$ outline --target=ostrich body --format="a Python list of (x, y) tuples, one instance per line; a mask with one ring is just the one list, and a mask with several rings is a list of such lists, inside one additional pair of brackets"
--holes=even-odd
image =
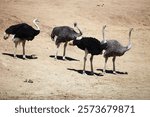
[(82, 39), (78, 40), (73, 40), (73, 43), (69, 45), (75, 45), (82, 50), (86, 51), (85, 52), (84, 60), (83, 73), (84, 75), (85, 73), (85, 69), (87, 57), (88, 54), (91, 54), (90, 60), (91, 68), (91, 73), (94, 74), (93, 69), (93, 56), (96, 55), (102, 54), (103, 49), (105, 49), (107, 45), (107, 43), (100, 44), (102, 43), (98, 40), (92, 37), (83, 37)]
[(40, 32), (40, 29), (37, 23), (40, 22), (36, 19), (34, 19), (33, 22), (37, 29), (35, 29), (29, 25), (25, 23), (24, 23), (13, 25), (6, 29), (4, 34), (4, 38), (5, 40), (9, 38), (10, 35), (13, 35), (12, 39), (15, 44), (14, 57), (15, 59), (16, 57), (16, 53), (17, 47), (19, 43), (22, 43), (23, 51), (23, 59), (26, 59), (25, 50), (25, 46), (26, 40), (28, 41), (32, 41), (36, 35), (37, 36)]
[[(103, 71), (104, 74), (106, 70), (106, 67), (107, 61), (109, 57), (113, 57), (112, 61), (113, 63), (113, 73), (116, 74), (115, 65), (115, 61), (117, 56), (121, 56), (125, 54), (124, 53), (130, 50), (132, 46), (131, 43), (131, 33), (133, 29), (132, 27), (129, 32), (129, 41), (127, 46), (124, 46), (120, 44), (117, 40), (107, 40), (107, 46), (104, 53), (105, 63)], [(105, 41), (104, 37), (103, 40), (104, 41)]]
[(74, 40), (81, 37), (79, 36), (82, 36), (82, 33), (80, 29), (78, 28), (76, 23), (74, 23), (74, 27), (76, 27), (78, 29), (79, 33), (76, 32), (73, 28), (66, 26), (54, 27), (51, 34), (51, 38), (54, 42), (55, 41), (56, 46), (57, 50), (56, 49), (55, 59), (57, 59), (58, 50), (60, 46), (61, 43), (64, 43), (64, 47), (63, 58), (65, 61), (65, 57), (67, 44), (69, 41)]

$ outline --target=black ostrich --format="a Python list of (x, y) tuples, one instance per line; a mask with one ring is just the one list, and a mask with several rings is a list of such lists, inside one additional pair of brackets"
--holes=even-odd
[(83, 37), (82, 39), (78, 40), (73, 40), (72, 44), (71, 42), (70, 45), (74, 45), (75, 47), (75, 45), (82, 50), (86, 51), (85, 52), (84, 60), (83, 73), (84, 75), (85, 73), (85, 69), (87, 57), (88, 54), (91, 54), (90, 60), (91, 68), (91, 74), (94, 74), (93, 67), (93, 56), (96, 55), (102, 54), (102, 51), (106, 48), (107, 44), (107, 43), (100, 44), (102, 43), (98, 40), (92, 37)]
[(51, 38), (54, 42), (55, 40), (56, 47), (57, 49), (56, 50), (55, 59), (57, 59), (58, 50), (61, 43), (64, 43), (64, 49), (63, 56), (63, 60), (65, 60), (66, 51), (67, 43), (72, 40), (74, 40), (78, 38), (81, 38), (79, 37), (83, 35), (82, 34), (81, 30), (77, 27), (77, 23), (74, 23), (74, 27), (76, 27), (79, 32), (78, 34), (73, 28), (66, 26), (64, 26), (54, 27), (51, 33)]
[[(107, 40), (107, 46), (104, 53), (105, 63), (103, 71), (104, 74), (106, 70), (106, 67), (107, 61), (109, 57), (114, 57), (112, 58), (113, 64), (113, 73), (116, 74), (115, 65), (115, 61), (117, 56), (121, 56), (125, 54), (124, 53), (130, 50), (132, 46), (131, 41), (131, 33), (133, 29), (132, 27), (129, 31), (129, 41), (127, 46), (124, 46), (120, 44), (117, 40)], [(103, 41), (101, 42), (105, 42), (104, 33), (103, 34)]]
[(37, 36), (40, 32), (40, 29), (37, 23), (39, 22), (38, 19), (34, 19), (33, 22), (36, 27), (36, 29), (35, 29), (29, 25), (25, 23), (24, 23), (13, 25), (6, 29), (4, 34), (4, 38), (5, 40), (9, 38), (10, 35), (13, 35), (12, 39), (15, 44), (14, 57), (15, 59), (16, 57), (16, 53), (18, 44), (21, 43), (22, 43), (23, 51), (23, 59), (26, 59), (25, 50), (25, 46), (26, 40), (28, 41), (32, 41), (36, 35)]

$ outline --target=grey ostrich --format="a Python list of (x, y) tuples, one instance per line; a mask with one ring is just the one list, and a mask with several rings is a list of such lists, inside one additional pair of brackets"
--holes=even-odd
[[(129, 41), (127, 46), (123, 46), (116, 40), (107, 40), (107, 46), (104, 53), (105, 62), (103, 72), (104, 74), (106, 71), (106, 67), (107, 61), (109, 57), (114, 57), (112, 58), (113, 66), (113, 73), (116, 74), (115, 65), (115, 61), (117, 56), (121, 56), (125, 54), (124, 53), (130, 50), (132, 45), (131, 42), (131, 33), (133, 29), (132, 27), (129, 31)], [(104, 31), (103, 34), (103, 41), (101, 42), (105, 42), (106, 41), (104, 35)]]
[(36, 29), (35, 29), (29, 25), (25, 23), (22, 23), (10, 26), (10, 27), (5, 30), (4, 37), (5, 40), (9, 38), (10, 35), (14, 35), (12, 37), (13, 42), (15, 43), (14, 58), (16, 58), (16, 53), (18, 44), (21, 43), (22, 43), (23, 51), (23, 59), (26, 59), (25, 50), (25, 46), (26, 40), (28, 41), (32, 41), (36, 35), (37, 36), (40, 32), (40, 29), (37, 23), (40, 21), (38, 19), (34, 19), (33, 22), (36, 27)]
[(74, 23), (74, 27), (76, 27), (79, 32), (78, 34), (73, 28), (72, 28), (68, 26), (64, 26), (54, 27), (51, 33), (51, 38), (54, 42), (55, 41), (56, 46), (56, 50), (55, 59), (57, 59), (58, 50), (60, 46), (61, 43), (64, 43), (63, 59), (64, 61), (65, 59), (66, 51), (67, 43), (72, 40), (74, 40), (81, 37), (82, 35), (82, 34), (81, 30), (77, 27), (77, 23)]

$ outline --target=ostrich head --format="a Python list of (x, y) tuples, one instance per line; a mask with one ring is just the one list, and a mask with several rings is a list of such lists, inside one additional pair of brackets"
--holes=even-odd
[(4, 37), (3, 37), (5, 40), (9, 38), (10, 34), (7, 34), (5, 31), (4, 33)]
[(106, 26), (105, 24), (103, 27), (103, 31), (106, 27)]
[(33, 20), (34, 25), (36, 26), (37, 30), (41, 30), (40, 29), (37, 23), (41, 22), (36, 18), (36, 19)]
[(74, 24), (74, 27), (78, 26), (77, 25), (76, 21)]
[(82, 33), (80, 29), (78, 27), (76, 21), (74, 24), (74, 28), (75, 28), (80, 32), (78, 33), (77, 34), (77, 39), (81, 39), (82, 37)]
[(37, 23), (41, 22), (36, 18), (32, 21)]
[(129, 31), (129, 41), (127, 46), (127, 50), (130, 50), (132, 46), (131, 41), (131, 33), (133, 30), (133, 29), (132, 27)]

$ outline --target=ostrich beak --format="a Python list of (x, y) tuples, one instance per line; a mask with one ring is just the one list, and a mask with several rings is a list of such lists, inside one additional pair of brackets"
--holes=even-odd
[(40, 22), (37, 18), (32, 21), (35, 22), (39, 23)]
[(103, 28), (104, 30), (106, 27), (106, 25), (104, 25)]
[(39, 23), (40, 22), (37, 18), (36, 22)]
[(132, 28), (131, 27), (130, 32), (135, 30)]
[(35, 21), (35, 22), (39, 23), (40, 22), (37, 18)]
[(74, 27), (78, 26), (77, 25), (76, 21), (74, 24)]

